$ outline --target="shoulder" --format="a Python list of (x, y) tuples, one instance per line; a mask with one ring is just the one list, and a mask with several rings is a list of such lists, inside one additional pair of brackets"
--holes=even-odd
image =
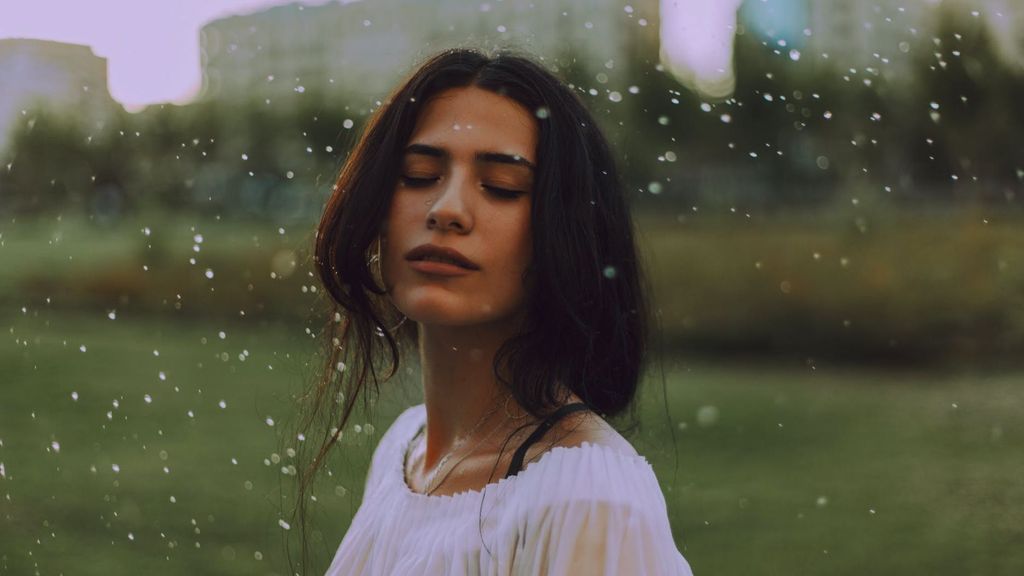
[(532, 499), (533, 504), (542, 506), (563, 505), (575, 502), (587, 502), (591, 505), (599, 502), (620, 504), (626, 506), (638, 505), (643, 508), (665, 509), (665, 502), (658, 480), (649, 462), (623, 437), (612, 426), (595, 414), (588, 413), (577, 419), (564, 418), (540, 441), (530, 447), (526, 454), (521, 487), (527, 493), (543, 495)]
[(425, 407), (422, 403), (403, 410), (393, 421), (379, 441), (377, 448), (377, 452), (383, 451), (389, 447), (409, 441), (416, 432), (418, 428), (425, 420)]
[(405, 444), (410, 440), (425, 419), (425, 409), (423, 403), (406, 409), (398, 415), (381, 437), (374, 450), (367, 476), (366, 485), (368, 489), (379, 484), (380, 475), (386, 471), (394, 460), (396, 451), (401, 450)]
[(524, 459), (524, 463), (540, 460), (548, 451), (557, 448), (570, 448), (588, 446), (592, 448), (599, 447), (614, 453), (633, 458), (640, 458), (639, 454), (629, 441), (622, 436), (615, 428), (598, 415), (589, 410), (568, 415), (558, 422), (546, 433), (544, 437), (529, 448)]

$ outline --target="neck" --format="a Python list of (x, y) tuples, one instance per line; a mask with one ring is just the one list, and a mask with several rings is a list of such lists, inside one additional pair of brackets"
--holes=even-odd
[[(480, 327), (457, 327), (421, 324), (419, 328), (419, 350), (422, 370), (424, 397), (427, 415), (425, 465), (432, 466), (489, 413), (503, 400), (506, 393), (494, 374), (493, 362), (496, 351), (513, 333), (508, 326)], [(481, 438), (497, 426), (501, 427), (508, 423), (504, 410), (500, 405), (473, 434), (474, 438)], [(509, 410), (515, 414), (519, 411), (514, 399), (509, 401)]]

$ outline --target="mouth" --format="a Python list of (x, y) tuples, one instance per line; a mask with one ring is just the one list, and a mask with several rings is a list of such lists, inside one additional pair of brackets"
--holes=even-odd
[(425, 244), (417, 247), (406, 254), (406, 260), (414, 264), (419, 264), (421, 268), (439, 269), (456, 269), (466, 271), (478, 270), (479, 266), (453, 248), (442, 247), (430, 244)]

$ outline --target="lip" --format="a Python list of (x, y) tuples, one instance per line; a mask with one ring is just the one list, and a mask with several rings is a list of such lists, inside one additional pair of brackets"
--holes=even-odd
[[(453, 248), (439, 246), (431, 244), (423, 244), (412, 249), (405, 255), (405, 259), (410, 261), (415, 269), (426, 271), (437, 270), (440, 274), (441, 270), (468, 272), (480, 269), (478, 265)], [(459, 265), (438, 262), (424, 261), (422, 259), (429, 256), (443, 257), (456, 261)]]
[(463, 276), (471, 273), (475, 271), (452, 264), (432, 261), (415, 260), (409, 262), (410, 267), (420, 272), (432, 275), (448, 277), (454, 277)]

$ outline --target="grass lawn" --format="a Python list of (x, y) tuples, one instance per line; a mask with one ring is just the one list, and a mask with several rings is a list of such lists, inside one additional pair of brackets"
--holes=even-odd
[[(630, 439), (652, 461), (664, 489), (677, 542), (698, 575), (874, 574), (1014, 575), (1024, 573), (1024, 438), (1024, 377), (1019, 373), (937, 372), (878, 370), (796, 362), (715, 361), (669, 357), (665, 362), (668, 415), (655, 369), (639, 402), (641, 426)], [(290, 461), (278, 437), (292, 418), (291, 396), (310, 378), (316, 344), (300, 325), (186, 322), (119, 315), (112, 321), (104, 311), (78, 315), (33, 308), (5, 310), (0, 358), (0, 574), (288, 574), (283, 548), (284, 530), (279, 523), (282, 495), (292, 480), (281, 471)], [(362, 417), (363, 433), (346, 435), (349, 457), (335, 456), (317, 492), (317, 575), (323, 572), (360, 500), (367, 459), (377, 438), (412, 395), (407, 386), (381, 399), (376, 418)]]

